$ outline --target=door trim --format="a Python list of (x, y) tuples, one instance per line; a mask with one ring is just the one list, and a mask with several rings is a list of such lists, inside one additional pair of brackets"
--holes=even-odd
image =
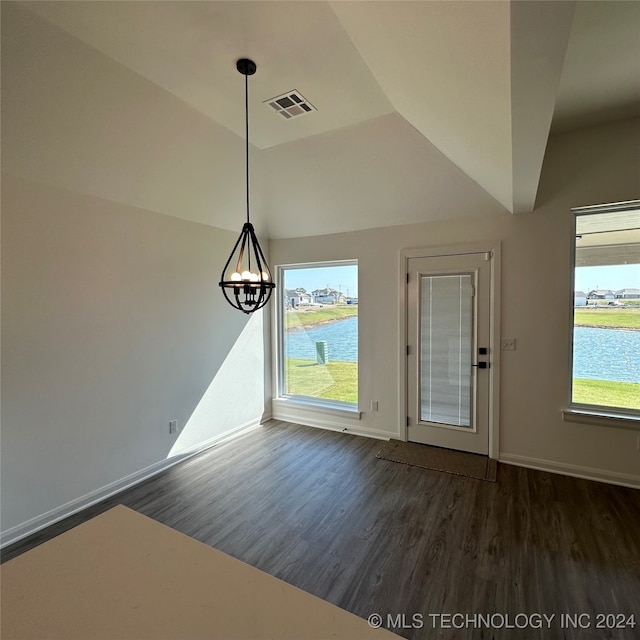
[(408, 340), (407, 285), (408, 262), (410, 258), (422, 258), (451, 256), (475, 253), (491, 253), (490, 286), (490, 331), (489, 348), (492, 355), (489, 375), (489, 458), (499, 459), (500, 359), (500, 293), (501, 271), (501, 243), (495, 243), (478, 243), (406, 249), (401, 249), (399, 257), (399, 339), (398, 350), (400, 366), (399, 371), (398, 394), (399, 400), (398, 431), (401, 440), (407, 441), (408, 390), (407, 349)]

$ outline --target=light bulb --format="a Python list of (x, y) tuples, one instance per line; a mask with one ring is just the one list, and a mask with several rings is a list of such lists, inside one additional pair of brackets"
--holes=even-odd
[(263, 271), (261, 274), (262, 281), (266, 282), (270, 281), (270, 276), (267, 272)]
[(240, 281), (242, 277), (239, 272), (235, 272), (231, 274), (231, 281)]
[(259, 281), (259, 277), (257, 273), (252, 273), (251, 272), (250, 277), (251, 282), (257, 282)]
[(247, 271), (243, 271), (241, 275), (242, 280), (245, 281), (250, 281), (251, 279), (251, 272)]

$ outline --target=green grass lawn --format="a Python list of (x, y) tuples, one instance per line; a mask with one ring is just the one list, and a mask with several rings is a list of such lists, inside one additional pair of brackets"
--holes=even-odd
[(286, 393), (291, 394), (354, 403), (358, 402), (358, 371), (356, 362), (331, 361), (326, 365), (320, 365), (312, 360), (307, 360), (288, 358), (285, 363), (286, 373)]
[(317, 324), (353, 317), (358, 315), (358, 305), (336, 305), (334, 306), (313, 307), (306, 310), (293, 310), (285, 312), (285, 327), (287, 330), (310, 326)]
[(576, 309), (574, 313), (574, 321), (576, 326), (587, 326), (607, 328), (617, 328), (636, 329), (640, 330), (640, 308), (636, 309), (583, 309)]
[(586, 379), (573, 379), (573, 401), (578, 403), (623, 408), (636, 409), (640, 409), (640, 383), (616, 382)]

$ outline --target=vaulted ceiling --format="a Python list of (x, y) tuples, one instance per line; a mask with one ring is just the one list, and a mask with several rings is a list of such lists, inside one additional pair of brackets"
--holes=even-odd
[[(262, 161), (269, 235), (281, 237), (340, 231), (489, 211), (532, 212), (550, 131), (560, 131), (640, 115), (640, 2), (469, 1), (226, 2), (26, 2), (21, 5), (182, 100), (240, 138), (244, 137), (244, 82), (235, 69), (235, 60), (246, 56), (255, 60), (259, 71), (250, 79), (251, 141)], [(269, 99), (295, 89), (317, 109), (298, 118), (284, 119), (269, 106)], [(304, 224), (300, 219), (301, 202), (305, 209)]]

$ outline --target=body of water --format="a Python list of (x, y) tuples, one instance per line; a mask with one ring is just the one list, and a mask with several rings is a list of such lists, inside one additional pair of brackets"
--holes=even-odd
[[(581, 378), (640, 383), (640, 331), (630, 331), (583, 327), (576, 327), (574, 331), (574, 360), (573, 377)], [(335, 361), (344, 361), (357, 362), (358, 322), (357, 317), (353, 317), (305, 330), (288, 332), (286, 343), (287, 357), (312, 360), (316, 359), (316, 341), (326, 340), (328, 344), (329, 359)]]
[(286, 357), (302, 359), (316, 360), (316, 341), (327, 340), (329, 361), (341, 361), (358, 362), (358, 320), (356, 316), (345, 319), (304, 330), (291, 331), (286, 334)]
[(640, 331), (618, 330), (584, 327), (574, 327), (574, 358), (573, 377), (602, 380), (640, 383)]

